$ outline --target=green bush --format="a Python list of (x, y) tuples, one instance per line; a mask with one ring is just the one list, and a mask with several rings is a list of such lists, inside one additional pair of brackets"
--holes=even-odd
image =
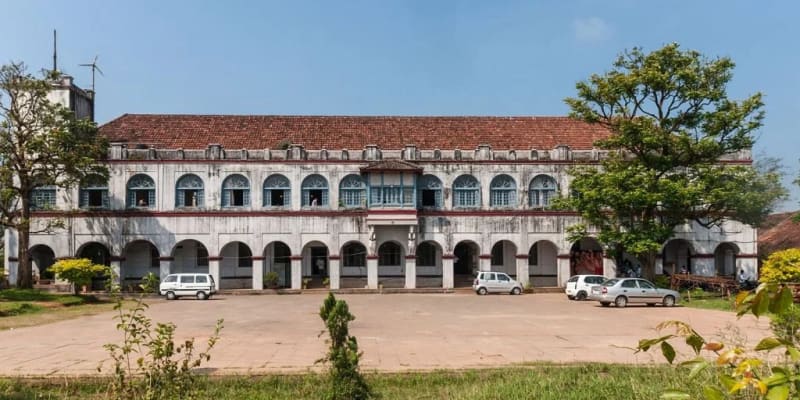
[(780, 312), (770, 315), (771, 320), (770, 325), (773, 332), (779, 339), (796, 344), (800, 344), (800, 306), (792, 304), (789, 308)]
[(670, 286), (671, 280), (669, 276), (663, 275), (656, 275), (653, 280), (653, 282), (657, 287), (662, 288), (670, 288)]
[(279, 280), (279, 276), (277, 272), (273, 271), (270, 271), (265, 274), (263, 281), (264, 281), (264, 286), (267, 288), (276, 288), (278, 285)]
[(159, 276), (151, 272), (142, 278), (142, 280), (139, 286), (144, 293), (155, 293), (158, 291), (160, 282)]
[(775, 252), (770, 255), (761, 267), (760, 276), (760, 282), (765, 283), (783, 283), (800, 282), (800, 249), (794, 248)]
[(73, 284), (76, 294), (81, 287), (90, 285), (94, 277), (101, 276), (110, 276), (111, 270), (106, 266), (97, 264), (93, 264), (91, 260), (83, 258), (84, 259), (67, 259), (57, 261), (50, 269), (60, 278), (68, 281)]
[(318, 361), (329, 363), (329, 385), (325, 398), (329, 400), (360, 400), (375, 397), (359, 369), (360, 354), (356, 338), (349, 335), (348, 323), (356, 318), (349, 311), (347, 303), (342, 300), (336, 300), (333, 294), (329, 293), (320, 310), (320, 317), (324, 322), (329, 334), (329, 350), (326, 356)]

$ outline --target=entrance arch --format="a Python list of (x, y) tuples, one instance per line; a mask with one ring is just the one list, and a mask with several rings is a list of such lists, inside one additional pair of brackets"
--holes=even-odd
[(302, 275), (303, 279), (310, 279), (308, 287), (323, 287), (322, 283), (324, 279), (329, 277), (329, 251), (327, 245), (319, 241), (313, 241), (306, 244), (302, 250)]
[(344, 244), (341, 249), (340, 254), (340, 288), (364, 288), (367, 284), (367, 248), (360, 242), (356, 241), (352, 241)]
[[(95, 264), (110, 266), (111, 264), (111, 255), (109, 249), (103, 244), (96, 242), (89, 242), (80, 247), (77, 253), (77, 258), (85, 258), (90, 260)], [(101, 290), (105, 289), (107, 277), (99, 275), (92, 279), (91, 290)]]
[(547, 240), (541, 240), (534, 243), (530, 248), (528, 254), (528, 262), (529, 280), (534, 287), (553, 287), (557, 286), (557, 261), (558, 249), (555, 244)]
[(378, 275), (379, 283), (385, 287), (400, 288), (404, 287), (405, 283), (405, 251), (402, 245), (394, 241), (385, 241), (379, 246), (377, 251), (378, 261)]
[(479, 267), (479, 263), (480, 247), (474, 242), (467, 240), (458, 243), (453, 250), (454, 260), (454, 287), (470, 287), (477, 271)]
[(269, 273), (274, 271), (278, 277), (277, 287), (291, 287), (291, 251), (288, 245), (279, 241), (275, 242), (272, 242), (265, 247), (264, 255), (265, 259), (264, 268), (264, 278)]
[(416, 288), (431, 287), (442, 288), (443, 281), (442, 258), (442, 248), (434, 241), (423, 241), (417, 245), (415, 254), (416, 258)]
[(209, 255), (206, 247), (199, 241), (191, 239), (187, 239), (176, 244), (173, 248), (171, 255), (173, 259), (169, 273), (209, 273)]
[(41, 284), (50, 283), (55, 278), (53, 273), (49, 269), (55, 262), (55, 255), (53, 250), (49, 246), (43, 245), (35, 245), (29, 249), (30, 259), (32, 265), (32, 269), (34, 277), (38, 277), (38, 282)]
[(662, 251), (663, 269), (669, 272), (670, 274), (679, 273), (685, 268), (689, 273), (696, 274), (695, 267), (692, 262), (692, 257), (695, 253), (694, 249), (691, 243), (683, 239), (672, 239), (666, 243)]
[(718, 245), (714, 251), (715, 269), (717, 276), (734, 276), (736, 273), (736, 258), (739, 253), (739, 248), (734, 243), (724, 242)]
[(584, 274), (590, 274), (603, 275), (603, 250), (599, 243), (595, 238), (589, 237), (585, 237), (573, 243), (570, 253), (570, 271), (571, 275)]
[(253, 257), (251, 249), (244, 242), (235, 241), (227, 244), (220, 250), (220, 280), (219, 285), (220, 289), (247, 289), (252, 287), (252, 279)]
[(120, 266), (120, 282), (123, 289), (130, 289), (131, 286), (136, 287), (144, 276), (151, 272), (158, 276), (160, 272), (160, 255), (157, 248), (151, 242), (144, 240), (137, 240), (127, 244), (123, 250), (123, 260)]
[(516, 277), (517, 273), (516, 268), (516, 262), (517, 246), (512, 242), (508, 240), (503, 240), (496, 242), (492, 248), (491, 255), (491, 271), (504, 272), (510, 276)]

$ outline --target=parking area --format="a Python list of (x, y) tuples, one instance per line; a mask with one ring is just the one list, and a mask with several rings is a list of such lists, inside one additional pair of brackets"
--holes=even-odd
[[(737, 321), (735, 313), (676, 307), (671, 308), (636, 306), (621, 309), (600, 307), (598, 303), (569, 301), (563, 294), (505, 295), (477, 296), (473, 294), (447, 294), (343, 295), (356, 319), (351, 325), (351, 333), (355, 335), (363, 352), (362, 365), (366, 370), (392, 371), (484, 367), (539, 361), (647, 363), (662, 359), (645, 354), (636, 355), (626, 347), (635, 347), (639, 339), (656, 335), (653, 329), (660, 321), (677, 319), (690, 323), (702, 334), (714, 337), (724, 331), (731, 335), (731, 324), (736, 324), (740, 335), (754, 342), (766, 333), (769, 321), (747, 317)], [(176, 323), (178, 337), (195, 337), (201, 343), (211, 332), (216, 319), (225, 318), (222, 338), (207, 365), (213, 373), (257, 373), (296, 372), (319, 368), (315, 363), (325, 352), (325, 336), (319, 335), (324, 326), (317, 313), (324, 297), (321, 293), (297, 295), (220, 296), (207, 301), (185, 299), (169, 302), (160, 300), (152, 302), (147, 314), (155, 321)], [(0, 332), (0, 375), (60, 375), (95, 374), (97, 366), (107, 357), (103, 344), (121, 341), (121, 334), (116, 331), (112, 312), (44, 325)]]

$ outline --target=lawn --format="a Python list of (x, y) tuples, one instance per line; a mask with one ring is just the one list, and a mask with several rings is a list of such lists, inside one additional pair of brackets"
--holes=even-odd
[[(657, 399), (664, 390), (675, 387), (690, 391), (698, 399), (702, 391), (699, 384), (688, 380), (687, 373), (668, 366), (641, 366), (598, 364), (565, 365), (538, 364), (529, 366), (476, 370), (386, 374), (368, 374), (367, 379), (372, 388), (384, 399), (592, 399)], [(234, 400), (239, 399), (320, 399), (325, 387), (324, 375), (314, 374), (288, 375), (204, 377), (198, 383), (204, 392), (201, 398)], [(59, 378), (50, 380), (0, 379), (0, 398), (17, 400), (26, 399), (106, 399), (106, 382), (97, 378), (80, 380)]]
[(70, 294), (55, 293), (26, 289), (6, 289), (0, 291), (0, 330), (37, 325), (112, 310), (114, 306), (113, 302), (100, 300), (93, 296), (82, 296)]
[(709, 291), (705, 291), (698, 289), (692, 290), (681, 290), (681, 305), (692, 308), (716, 310), (735, 312), (735, 295), (725, 296), (717, 292)]

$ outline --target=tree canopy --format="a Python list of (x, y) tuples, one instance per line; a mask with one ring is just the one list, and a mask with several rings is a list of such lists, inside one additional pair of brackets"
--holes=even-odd
[(588, 80), (577, 83), (577, 97), (565, 99), (571, 110), (570, 117), (606, 127), (612, 135), (594, 144), (607, 153), (598, 166), (577, 167), (571, 170), (573, 195), (561, 202), (561, 206), (577, 210), (588, 224), (572, 227), (574, 237), (585, 233), (590, 226), (597, 230), (599, 239), (618, 257), (623, 251), (633, 255), (645, 266), (645, 275), (652, 276), (656, 256), (678, 226), (694, 221), (704, 227), (718, 226), (729, 218), (756, 226), (773, 208), (778, 198), (786, 194), (774, 172), (761, 173), (750, 165), (750, 150), (755, 140), (754, 132), (761, 127), (764, 117), (762, 97), (760, 92), (740, 101), (729, 99), (726, 88), (733, 75), (734, 62), (727, 58), (709, 59), (695, 51), (681, 49), (678, 44), (670, 44), (650, 53), (636, 47), (620, 55), (609, 72), (591, 75)]
[[(104, 158), (107, 147), (106, 143), (97, 133), (96, 124), (90, 120), (77, 118), (73, 112), (59, 103), (51, 102), (48, 97), (60, 75), (55, 71), (47, 71), (44, 77), (37, 78), (30, 74), (23, 63), (13, 63), (0, 67), (0, 225), (14, 229), (18, 232), (19, 262), (17, 286), (32, 287), (32, 271), (28, 254), (29, 237), (31, 230), (31, 195), (35, 189), (44, 186), (67, 188), (75, 185), (88, 175), (95, 174), (107, 176), (107, 168), (96, 161)], [(57, 226), (53, 219), (49, 219), (36, 230), (47, 231)]]

